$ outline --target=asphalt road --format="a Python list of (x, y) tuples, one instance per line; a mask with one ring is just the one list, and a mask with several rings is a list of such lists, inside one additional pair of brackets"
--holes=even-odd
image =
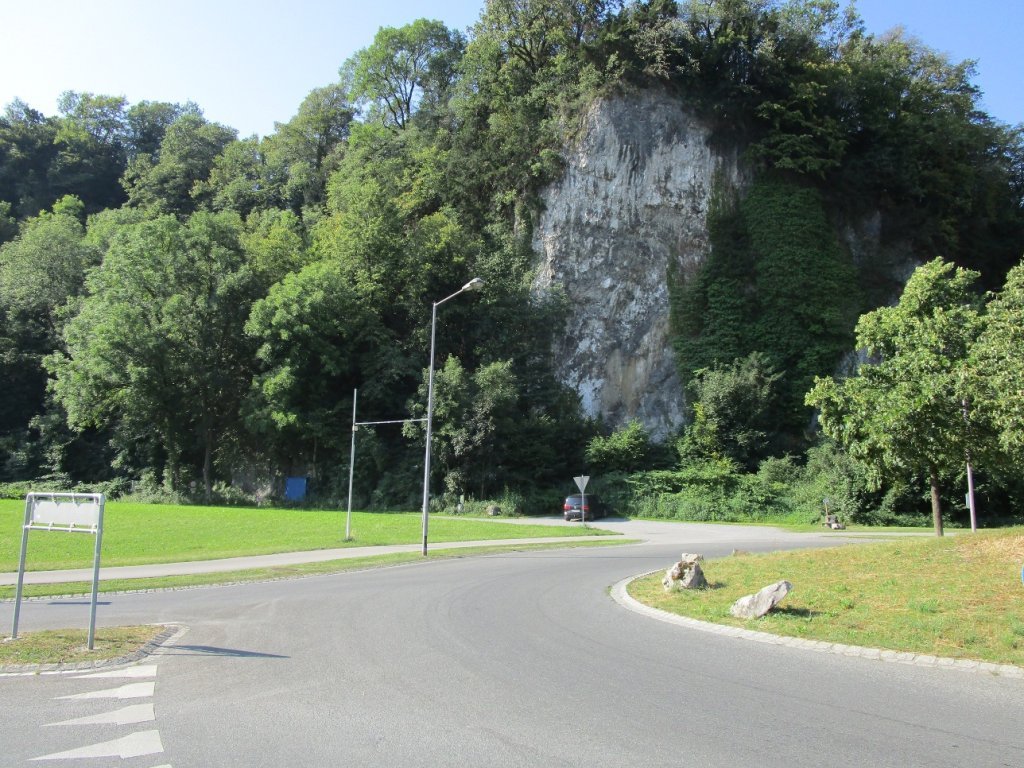
[[(819, 544), (824, 537), (788, 534), (761, 528), (674, 526), (675, 537), (623, 548), (546, 551), (433, 562), (290, 581), (109, 597), (98, 613), (103, 624), (174, 622), (184, 627), (181, 636), (145, 664), (149, 682), (67, 675), (0, 678), (0, 766), (25, 766), (33, 758), (52, 756), (45, 764), (137, 768), (235, 766), (818, 766), (1023, 766), (1024, 762), (1024, 680), (902, 665), (767, 645), (669, 625), (624, 609), (609, 598), (609, 587), (626, 576), (670, 565), (682, 549), (718, 557), (734, 549), (759, 550)], [(34, 601), (22, 608), (23, 629), (76, 625), (87, 620), (86, 601)], [(145, 718), (133, 724), (64, 723), (114, 710)], [(125, 699), (58, 698), (120, 690)], [(11, 603), (0, 604), (0, 627), (10, 625)], [(85, 748), (123, 758), (82, 756)]]

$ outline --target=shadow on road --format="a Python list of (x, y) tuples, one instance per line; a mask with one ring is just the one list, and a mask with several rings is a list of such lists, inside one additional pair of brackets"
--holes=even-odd
[(199, 645), (183, 645), (179, 644), (164, 649), (162, 653), (166, 655), (195, 655), (218, 656), (240, 658), (278, 658), (282, 659), (291, 657), (282, 655), (233, 649)]

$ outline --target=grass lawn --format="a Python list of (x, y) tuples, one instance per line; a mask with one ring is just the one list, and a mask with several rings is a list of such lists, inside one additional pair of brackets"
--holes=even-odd
[[(345, 541), (345, 511), (158, 505), (108, 502), (105, 510), (102, 555), (102, 566), (115, 566), (214, 559), (283, 552), (421, 542), (421, 514), (352, 513), (352, 540)], [(608, 533), (589, 528), (515, 525), (489, 520), (431, 517), (429, 536), (431, 542), (441, 542), (575, 536)], [(30, 535), (26, 570), (45, 570), (92, 567), (94, 537), (90, 535), (33, 531)], [(0, 573), (17, 571), (25, 502), (18, 500), (0, 500)]]
[(8, 665), (61, 664), (102, 661), (129, 656), (165, 631), (165, 627), (152, 625), (109, 628), (96, 628), (92, 651), (88, 649), (88, 631), (84, 629), (50, 630), (24, 634), (20, 633), (17, 640), (5, 639), (0, 641), (0, 667)]
[[(884, 543), (761, 555), (743, 555), (708, 561), (702, 565), (711, 589), (665, 593), (661, 583), (663, 572), (632, 582), (629, 593), (650, 606), (694, 618), (788, 636), (946, 657), (973, 659), (1024, 666), (1024, 587), (1020, 578), (1024, 561), (1024, 529), (1016, 529), (924, 539), (916, 538)], [(747, 621), (731, 618), (728, 610), (735, 600), (782, 579), (790, 581), (794, 588), (779, 607), (761, 619)]]

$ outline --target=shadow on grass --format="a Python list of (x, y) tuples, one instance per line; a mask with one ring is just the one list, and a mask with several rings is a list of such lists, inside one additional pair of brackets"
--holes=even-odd
[(806, 608), (780, 607), (775, 606), (768, 615), (777, 614), (796, 618), (811, 619), (817, 618), (825, 615), (824, 613)]

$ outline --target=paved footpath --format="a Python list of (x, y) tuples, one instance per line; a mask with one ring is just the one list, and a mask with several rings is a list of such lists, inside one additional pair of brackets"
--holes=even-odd
[[(211, 560), (131, 566), (100, 567), (100, 580), (145, 578), (226, 572), (387, 555), (395, 553), (420, 552), (422, 544), (412, 544), (357, 547), (291, 552)], [(433, 543), (428, 546), (428, 551), (487, 546), (502, 546), (541, 543), (568, 543), (597, 539), (608, 541), (618, 537), (599, 536), (589, 537), (557, 537), (453, 542)], [(24, 584), (47, 584), (86, 581), (92, 582), (93, 568), (41, 571), (26, 571)], [(0, 586), (17, 585), (17, 572), (0, 573)]]
[[(100, 580), (147, 578), (225, 572), (421, 551), (421, 543), (311, 550), (222, 559), (130, 566), (100, 567)], [(597, 528), (612, 531), (626, 538), (649, 544), (684, 544), (696, 541), (727, 540), (736, 535), (737, 527), (710, 524), (680, 523), (612, 518), (592, 523)], [(429, 551), (487, 546), (513, 546), (517, 544), (577, 543), (592, 537), (554, 537), (429, 543)], [(24, 584), (45, 584), (92, 581), (92, 568), (26, 572)], [(567, 523), (559, 517), (519, 518), (500, 521), (512, 525), (547, 525), (555, 527), (578, 527), (580, 523)], [(744, 527), (744, 537), (754, 536), (769, 541), (779, 538), (781, 531), (770, 527)], [(847, 543), (857, 535), (824, 533), (798, 534), (809, 539), (831, 539), (838, 543)], [(17, 572), (0, 573), (0, 586), (11, 586), (17, 584)], [(608, 536), (595, 536), (594, 539), (608, 540)]]

